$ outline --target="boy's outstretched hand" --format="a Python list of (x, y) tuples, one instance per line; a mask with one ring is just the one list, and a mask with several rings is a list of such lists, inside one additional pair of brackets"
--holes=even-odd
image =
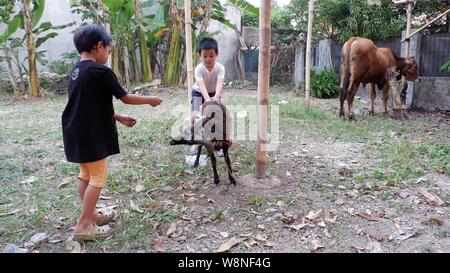
[(161, 104), (162, 102), (162, 100), (157, 97), (153, 96), (151, 97), (150, 98), (149, 104), (153, 107), (155, 107)]
[(135, 118), (131, 116), (119, 114), (115, 114), (114, 116), (115, 120), (116, 120), (124, 125), (128, 127), (133, 127), (137, 122), (136, 118)]

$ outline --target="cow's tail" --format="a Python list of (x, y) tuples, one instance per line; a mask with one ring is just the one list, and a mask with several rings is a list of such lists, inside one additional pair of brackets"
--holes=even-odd
[(349, 86), (350, 76), (350, 50), (353, 39), (351, 39), (345, 43), (342, 49), (341, 63), (340, 72), (341, 83), (340, 84), (340, 95), (341, 101), (345, 100), (347, 96), (347, 91)]

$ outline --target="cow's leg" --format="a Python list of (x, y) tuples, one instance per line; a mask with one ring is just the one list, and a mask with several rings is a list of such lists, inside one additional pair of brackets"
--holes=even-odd
[(357, 91), (357, 89), (359, 86), (359, 81), (354, 81), (352, 78), (350, 81), (349, 89), (347, 93), (348, 111), (348, 115), (349, 119), (353, 119), (354, 118), (353, 103), (354, 98)]
[(226, 162), (228, 169), (228, 173), (229, 179), (231, 184), (236, 185), (236, 182), (232, 174), (233, 173), (231, 165), (231, 162), (229, 157), (228, 148), (223, 148), (225, 162)]
[[(347, 92), (349, 81), (349, 75), (347, 75), (343, 72), (341, 72), (341, 81), (339, 93), (339, 99), (340, 103), (339, 116), (343, 116), (345, 115), (344, 110), (344, 106), (343, 108), (344, 102), (347, 96)], [(341, 71), (345, 70), (345, 67), (341, 67)]]
[(387, 114), (388, 113), (387, 106), (388, 94), (389, 90), (389, 86), (387, 82), (383, 85), (382, 92), (382, 112), (383, 114)]
[(371, 83), (368, 85), (369, 93), (369, 113), (370, 115), (374, 115), (375, 114), (374, 109), (374, 102), (376, 97), (376, 93), (375, 84)]

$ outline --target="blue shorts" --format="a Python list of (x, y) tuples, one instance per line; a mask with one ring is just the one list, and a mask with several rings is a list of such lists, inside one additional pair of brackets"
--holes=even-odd
[[(196, 90), (192, 90), (192, 93), (191, 109), (192, 112), (196, 112), (200, 111), (201, 104), (202, 105), (205, 101), (205, 100), (200, 92)], [(209, 93), (207, 94), (211, 97), (214, 97), (216, 93), (217, 92), (211, 92), (213, 93)]]

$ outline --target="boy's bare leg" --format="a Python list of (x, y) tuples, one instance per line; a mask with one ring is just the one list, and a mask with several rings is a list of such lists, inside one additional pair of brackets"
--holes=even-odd
[(100, 195), (101, 189), (90, 185), (88, 185), (85, 191), (83, 198), (83, 203), (82, 212), (78, 223), (75, 229), (75, 233), (84, 233), (90, 231), (92, 227), (92, 219), (96, 204)]
[[(85, 192), (87, 187), (88, 187), (89, 181), (85, 181), (81, 179), (78, 178), (78, 190), (82, 203), (83, 201)], [(94, 206), (94, 210), (92, 215), (92, 219), (94, 222), (95, 223), (98, 218), (101, 217), (97, 211), (95, 207)]]

